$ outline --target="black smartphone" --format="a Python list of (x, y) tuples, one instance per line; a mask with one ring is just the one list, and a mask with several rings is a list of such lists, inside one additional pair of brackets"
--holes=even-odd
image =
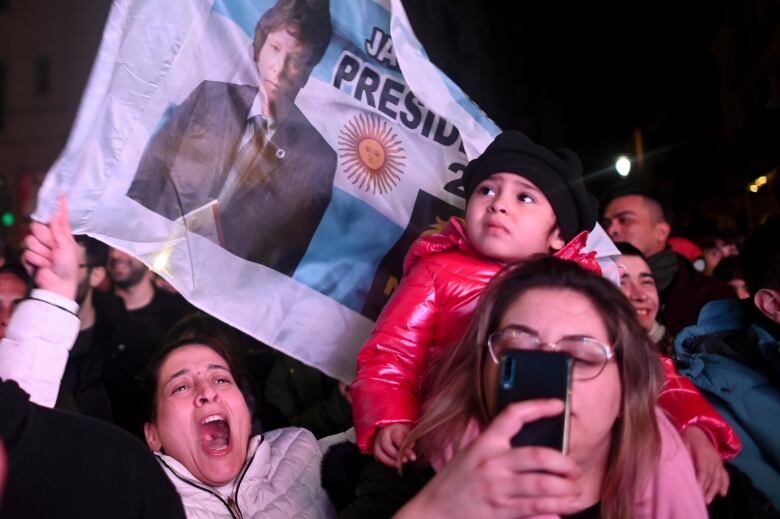
[(527, 423), (512, 439), (511, 443), (513, 447), (526, 446), (543, 446), (553, 448), (566, 454), (568, 449), (572, 360), (568, 355), (562, 353), (531, 350), (511, 350), (503, 354), (499, 367), (497, 404), (499, 411), (511, 403), (526, 400), (555, 398), (565, 402), (565, 410), (563, 414)]

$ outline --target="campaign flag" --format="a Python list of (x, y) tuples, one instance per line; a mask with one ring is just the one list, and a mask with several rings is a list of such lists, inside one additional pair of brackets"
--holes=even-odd
[(427, 58), (398, 0), (116, 0), (112, 6), (95, 63), (68, 143), (43, 183), (35, 219), (48, 220), (60, 192), (68, 195), (73, 232), (88, 234), (141, 259), (196, 306), (268, 344), (343, 381), (352, 380), (356, 354), (401, 275), (401, 263), (408, 246), (419, 235), (439, 228), (450, 216), (460, 214), (465, 202), (460, 178), (466, 162), (481, 152), (500, 130)]

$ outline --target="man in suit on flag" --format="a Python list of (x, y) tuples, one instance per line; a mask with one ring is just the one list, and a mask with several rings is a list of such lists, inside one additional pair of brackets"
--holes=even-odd
[[(172, 220), (189, 215), (192, 222), (198, 222), (195, 213), (204, 210), (214, 218), (215, 231), (204, 233), (235, 255), (291, 276), (304, 254), (331, 198), (336, 162), (336, 153), (293, 102), (323, 54), (332, 36), (328, 0), (280, 0), (263, 14), (256, 25), (253, 47), (258, 76), (258, 85), (242, 85), (213, 81), (202, 81), (173, 113), (169, 119), (147, 144), (127, 196), (155, 212)], [(198, 224), (188, 225), (198, 233)]]

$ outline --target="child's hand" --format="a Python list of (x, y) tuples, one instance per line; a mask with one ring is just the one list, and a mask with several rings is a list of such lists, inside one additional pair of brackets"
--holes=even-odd
[[(401, 445), (411, 429), (410, 425), (405, 423), (396, 423), (379, 429), (374, 440), (374, 454), (375, 458), (386, 465), (394, 467), (398, 466), (398, 453)], [(401, 463), (405, 463), (417, 459), (412, 449), (407, 449), (402, 458)]]
[(696, 475), (708, 504), (713, 500), (716, 494), (726, 495), (729, 485), (729, 477), (722, 460), (707, 434), (698, 427), (692, 426), (685, 429), (682, 433), (682, 437), (693, 459)]

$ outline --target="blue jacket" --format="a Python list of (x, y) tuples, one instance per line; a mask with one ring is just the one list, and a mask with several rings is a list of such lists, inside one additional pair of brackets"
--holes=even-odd
[(780, 509), (780, 342), (762, 327), (748, 322), (745, 303), (738, 300), (712, 301), (703, 307), (696, 325), (685, 328), (675, 338), (675, 351), (681, 365), (679, 371), (693, 381), (736, 431), (742, 442), (742, 452), (731, 462), (750, 477), (754, 485), (771, 500), (775, 508)]

